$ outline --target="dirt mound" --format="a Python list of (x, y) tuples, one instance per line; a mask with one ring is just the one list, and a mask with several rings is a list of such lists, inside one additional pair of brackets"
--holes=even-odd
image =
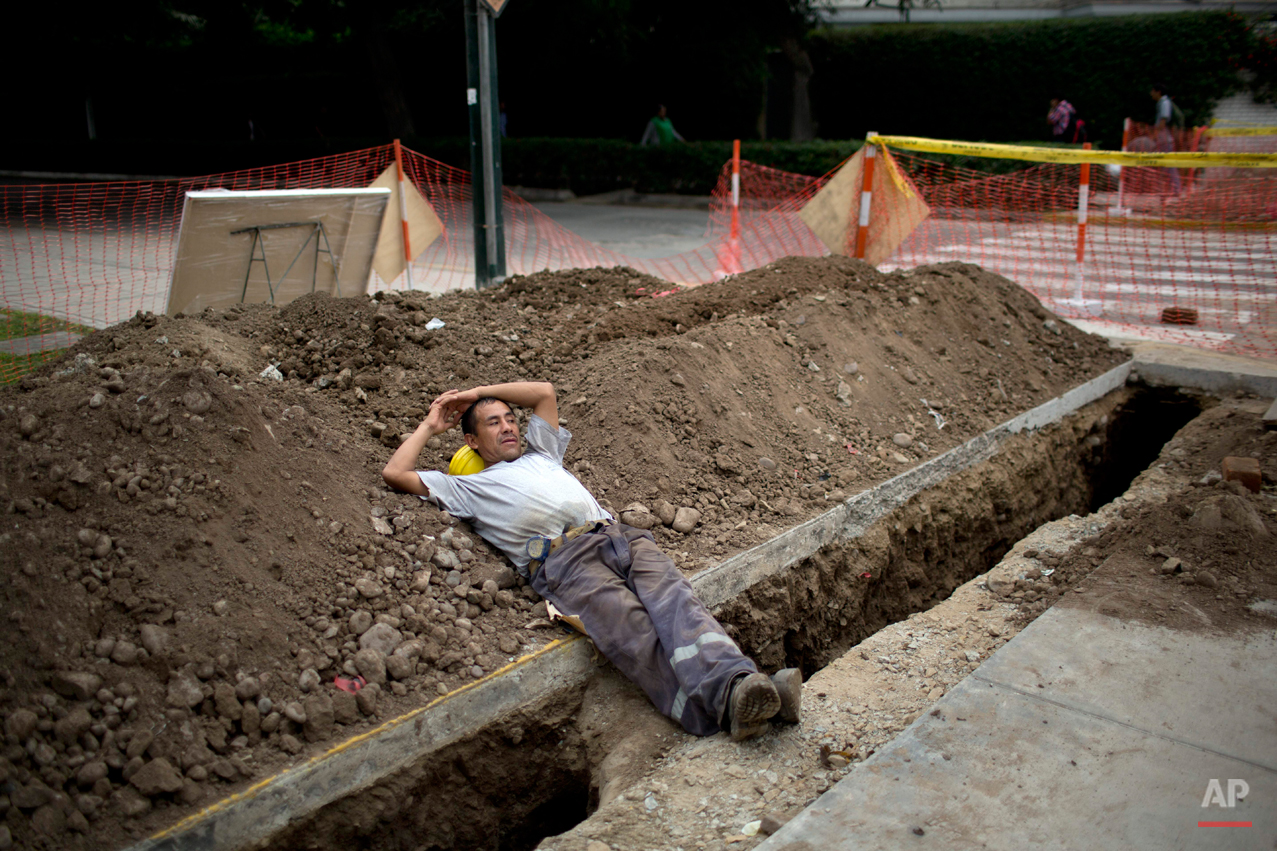
[[(0, 494), (9, 522), (1, 535), (7, 638), (0, 654), (6, 739), (0, 772), (9, 792), (8, 829), (20, 847), (114, 847), (141, 836), (376, 719), (396, 715), (489, 672), (557, 634), (541, 628), (543, 607), (498, 555), (457, 521), (409, 496), (386, 492), (378, 474), (401, 436), (416, 426), (433, 395), (447, 388), (527, 378), (555, 381), (565, 424), (577, 434), (565, 462), (609, 507), (652, 532), (689, 573), (823, 510), (833, 502), (929, 458), (1119, 362), (1120, 355), (1050, 316), (1027, 292), (972, 265), (944, 264), (885, 276), (858, 261), (789, 259), (711, 285), (652, 298), (664, 285), (629, 269), (579, 270), (515, 278), (496, 291), (434, 297), (386, 292), (375, 299), (303, 298), (282, 309), (249, 306), (176, 319), (141, 316), (88, 337), (61, 359), (0, 393), (0, 438), (7, 466)], [(461, 438), (454, 432), (431, 441), (420, 464), (442, 469)], [(669, 527), (675, 508), (693, 508), (696, 527), (686, 534)], [(370, 682), (355, 695), (333, 686), (358, 675)]]
[[(1063, 597), (1063, 604), (1088, 608), (1103, 614), (1176, 629), (1233, 632), (1272, 628), (1277, 611), (1277, 533), (1271, 495), (1251, 493), (1236, 482), (1224, 482), (1219, 473), (1224, 456), (1256, 457), (1270, 487), (1277, 464), (1277, 432), (1265, 430), (1260, 418), (1264, 405), (1256, 402), (1243, 411), (1242, 403), (1213, 407), (1184, 429), (1164, 448), (1159, 463), (1177, 475), (1193, 478), (1193, 484), (1161, 503), (1123, 512), (1124, 520), (1109, 527), (1103, 535), (1060, 558), (1045, 557), (1042, 572), (1054, 570), (1049, 581), (1059, 588), (1078, 591)], [(1025, 589), (1007, 588), (1007, 596)]]

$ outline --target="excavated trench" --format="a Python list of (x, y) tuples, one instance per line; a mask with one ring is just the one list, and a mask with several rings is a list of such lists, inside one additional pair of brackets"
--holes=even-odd
[[(744, 649), (767, 670), (796, 665), (808, 677), (875, 631), (944, 600), (960, 585), (994, 566), (1013, 544), (1046, 521), (1089, 512), (1123, 492), (1132, 479), (1155, 459), (1163, 443), (1202, 410), (1198, 398), (1170, 390), (1121, 388), (1042, 429), (1009, 437), (993, 456), (913, 496), (858, 535), (829, 545), (756, 583), (717, 608), (717, 614)], [(580, 684), (546, 691), (549, 696), (516, 711), (363, 790), (293, 822), (271, 839), (269, 847), (281, 849), (377, 849), (381, 851), (427, 851), (431, 849), (527, 849), (585, 819), (598, 804), (598, 776), (606, 739), (581, 721), (587, 688)]]

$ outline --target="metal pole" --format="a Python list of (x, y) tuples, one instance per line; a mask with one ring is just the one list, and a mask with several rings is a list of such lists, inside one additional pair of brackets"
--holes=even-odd
[(498, 116), (495, 34), (491, 13), (479, 0), (466, 0), (467, 70), (468, 84), (467, 97), (470, 119), (472, 200), (474, 211), (475, 273), (476, 287), (481, 288), (502, 282), (506, 273), (503, 229), (501, 163)]
[(486, 6), (480, 4), (478, 8), (477, 27), (479, 62), (479, 101), (482, 136), (482, 163), (484, 171), (485, 211), (484, 229), (489, 269), (489, 284), (500, 284), (505, 278), (504, 240), (503, 235), (502, 184), (500, 171), (499, 104), (497, 96), (495, 25)]
[(485, 224), (487, 220), (486, 211), (486, 192), (484, 187), (483, 138), (479, 92), (480, 83), (478, 34), (479, 0), (465, 0), (465, 21), (467, 65), (467, 86), (466, 97), (469, 115), (471, 176), (471, 201), (473, 210), (474, 270), (476, 288), (482, 288), (489, 283), (490, 277)]

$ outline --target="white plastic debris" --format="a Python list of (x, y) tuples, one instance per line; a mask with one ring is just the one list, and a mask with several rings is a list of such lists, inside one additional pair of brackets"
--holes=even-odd
[(936, 410), (935, 411), (924, 397), (919, 401), (921, 401), (927, 409), (928, 413), (932, 415), (935, 420), (936, 424), (938, 430), (942, 430), (946, 423), (943, 417)]
[(425, 324), (425, 330), (430, 331), (436, 330), (445, 327), (445, 322), (437, 317), (434, 317)]
[(756, 836), (761, 827), (761, 820), (757, 820), (748, 823), (743, 827), (741, 833), (746, 836)]
[(260, 377), (264, 379), (272, 379), (276, 381), (283, 381), (284, 377), (275, 365), (269, 365), (260, 373)]

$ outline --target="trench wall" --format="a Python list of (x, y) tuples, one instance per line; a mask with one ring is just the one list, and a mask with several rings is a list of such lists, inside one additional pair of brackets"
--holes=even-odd
[[(1040, 431), (1009, 437), (989, 460), (950, 476), (886, 513), (855, 539), (829, 544), (724, 603), (716, 612), (745, 650), (767, 668), (796, 664), (810, 674), (881, 628), (945, 599), (955, 588), (994, 565), (1019, 539), (1052, 518), (1089, 511), (1094, 471), (1111, 463), (1109, 435), (1131, 399), (1131, 391), (1121, 389)], [(269, 847), (283, 849), (333, 849), (371, 847), (393, 851), (438, 848), (518, 849), (539, 830), (541, 836), (555, 833), (551, 813), (580, 810), (598, 784), (596, 770), (605, 754), (593, 751), (575, 722), (586, 690), (580, 683), (564, 683), (552, 699), (520, 710), (361, 793), (346, 798), (278, 835)]]
[(716, 614), (735, 631), (737, 642), (765, 668), (799, 667), (807, 677), (880, 629), (943, 600), (957, 587), (994, 566), (1013, 544), (1046, 521), (1090, 510), (1097, 471), (1112, 463), (1110, 434), (1131, 400), (1131, 392), (1123, 389), (1038, 432), (1009, 437), (996, 456), (915, 495), (854, 538), (834, 541), (787, 569), (762, 580), (721, 605)]
[[(1131, 366), (1127, 363), (776, 538), (694, 577), (696, 590), (734, 632), (744, 648), (768, 667), (798, 663), (808, 674), (879, 627), (929, 606), (996, 561), (1015, 540), (1050, 518), (1087, 509), (1092, 494), (1088, 476), (1106, 458), (1108, 427), (1130, 394), (1123, 388)], [(603, 753), (582, 736), (579, 714), (591, 670), (589, 644), (583, 640), (561, 641), (486, 678), (218, 804), (137, 845), (135, 849), (328, 848), (425, 849), (436, 848), (521, 849), (570, 826), (554, 819), (583, 816)]]

